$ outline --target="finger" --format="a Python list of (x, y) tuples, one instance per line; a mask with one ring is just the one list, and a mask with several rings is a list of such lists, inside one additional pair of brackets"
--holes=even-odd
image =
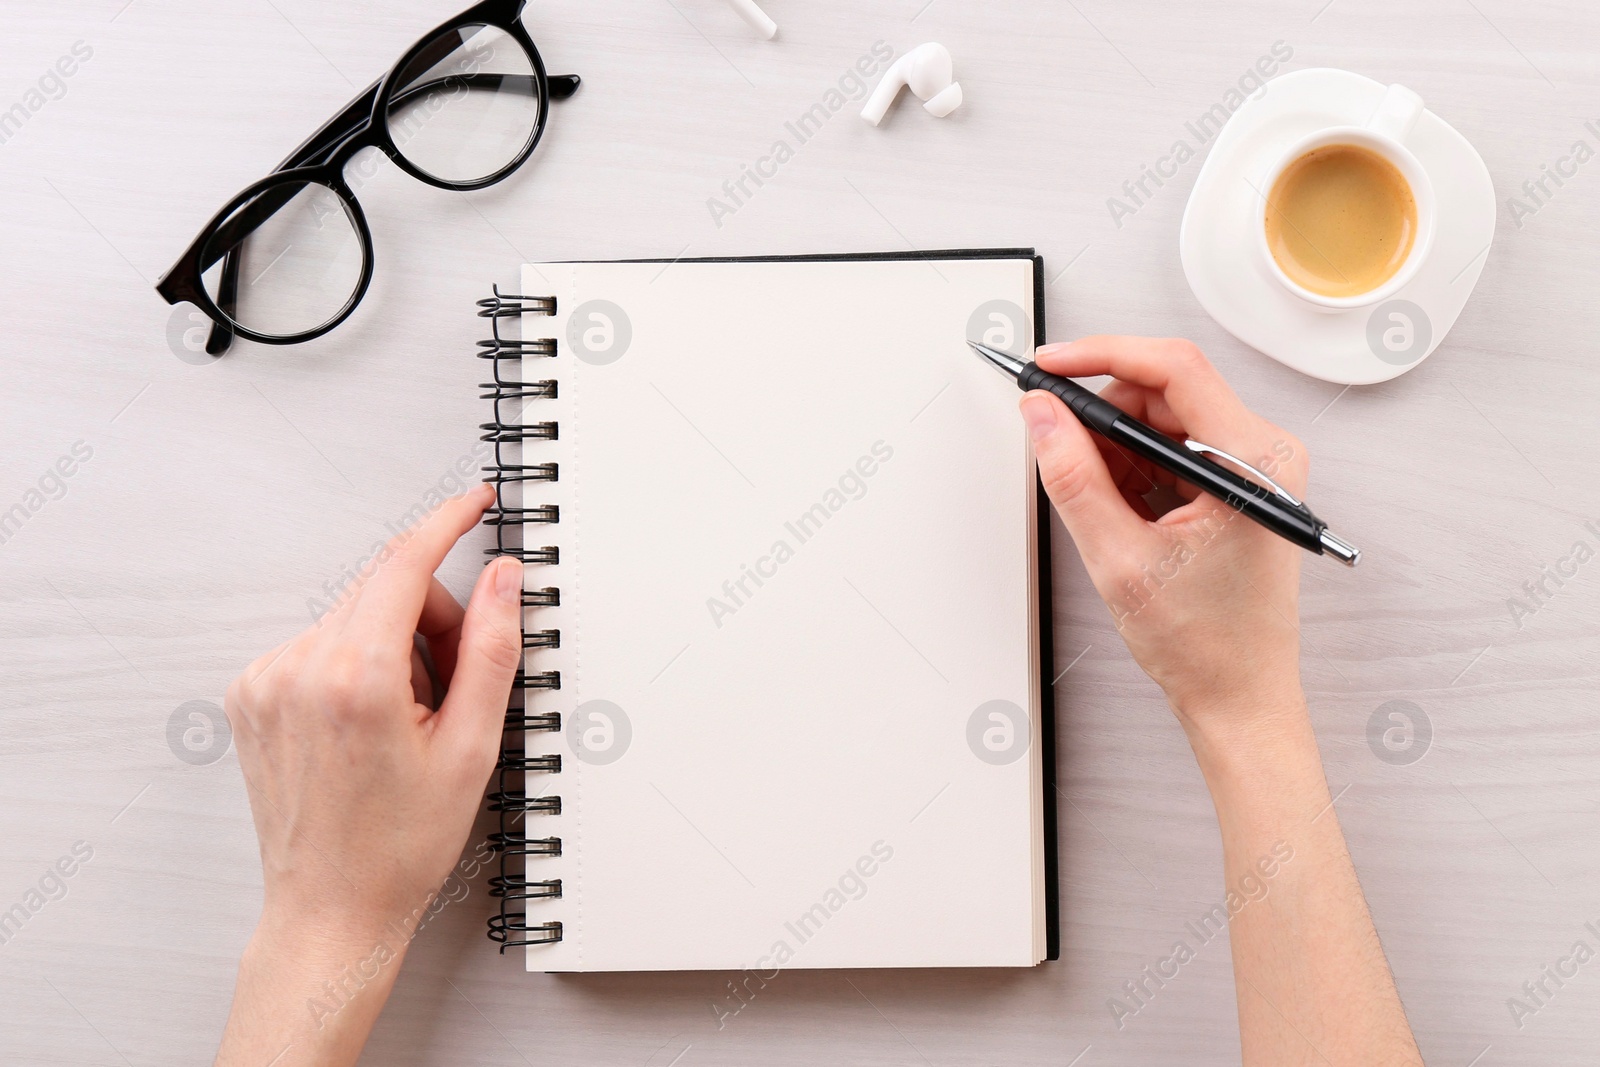
[(451, 593), (434, 577), (430, 581), (417, 626), (417, 632), (426, 640), (434, 668), (440, 681), (447, 686), (453, 673), (461, 626), (464, 618), (464, 610)]
[[(1147, 522), (1153, 522), (1158, 517), (1146, 497), (1153, 489), (1147, 475), (1131, 464), (1126, 463), (1119, 454), (1112, 453), (1118, 463), (1114, 466), (1108, 459), (1108, 469), (1120, 494), (1134, 513)], [(1105, 450), (1102, 446), (1101, 451), (1104, 459)]]
[(400, 641), (408, 644), (418, 625), (434, 573), (455, 543), (478, 522), (494, 495), (493, 487), (484, 484), (461, 496), (448, 499), (430, 515), (392, 540), (379, 554), (377, 571), (360, 592), (350, 625), (397, 650), (401, 648)]
[[(1200, 440), (1238, 456), (1298, 491), (1304, 488), (1304, 447), (1289, 434), (1248, 409), (1194, 344), (1184, 340), (1096, 336), (1062, 345), (1045, 346), (1036, 353), (1041, 367), (1070, 376), (1112, 375), (1118, 379), (1101, 394), (1113, 402), (1143, 400), (1143, 415), (1128, 411), (1170, 436)], [(1198, 491), (1180, 480), (1174, 487), (1184, 499), (1194, 499)], [(1164, 472), (1151, 475), (1160, 483), (1171, 484)]]
[[(1114, 380), (1098, 394), (1122, 410), (1170, 436), (1181, 438), (1185, 436), (1183, 427), (1162, 396), (1142, 386)], [(1171, 489), (1184, 501), (1192, 501), (1201, 495), (1201, 490), (1141, 457), (1107, 442), (1102, 448), (1103, 454), (1110, 450), (1117, 458), (1114, 464), (1108, 456), (1108, 465), (1126, 495), (1130, 485), (1136, 485), (1142, 475), (1145, 485), (1139, 492), (1147, 492), (1156, 485)], [(1123, 468), (1131, 468), (1130, 473), (1122, 475)], [(1148, 517), (1154, 518), (1153, 510)]]
[(439, 712), (440, 728), (469, 760), (468, 768), (476, 775), (478, 759), (485, 777), (493, 763), (503, 725), (512, 681), (522, 658), (521, 638), (523, 565), (515, 559), (503, 557), (492, 562), (479, 577), (468, 604), (462, 628), (454, 676)]
[(1130, 415), (1170, 435), (1181, 435), (1184, 427), (1175, 420), (1160, 394), (1142, 385), (1114, 379), (1100, 390), (1098, 395)]
[(435, 673), (430, 670), (428, 661), (423, 652), (421, 643), (414, 641), (411, 653), (410, 674), (413, 699), (416, 704), (428, 709), (436, 708), (438, 701), (436, 690)]
[(1238, 513), (1208, 495), (1200, 494), (1193, 500), (1168, 512), (1157, 521), (1163, 525), (1179, 527), (1202, 522), (1229, 522), (1238, 517)]
[(1144, 520), (1125, 502), (1090, 434), (1053, 394), (1034, 390), (1023, 397), (1019, 405), (1034, 445), (1042, 483), (1085, 561), (1103, 563), (1150, 540), (1152, 535)]
[(1155, 487), (1148, 465), (1137, 457), (1131, 456), (1113, 443), (1097, 434), (1091, 434), (1091, 441), (1100, 453), (1113, 482), (1125, 501), (1134, 512), (1147, 521), (1154, 521), (1155, 514), (1143, 497)]
[[(1157, 393), (1178, 424), (1159, 427), (1167, 432), (1181, 432), (1230, 450), (1234, 447), (1256, 449), (1265, 446), (1260, 429), (1264, 421), (1249, 411), (1198, 348), (1185, 340), (1106, 336), (1090, 336), (1067, 344), (1046, 346), (1036, 352), (1036, 363), (1049, 372), (1071, 377), (1106, 375), (1143, 387)], [(1149, 408), (1155, 408), (1154, 398), (1149, 399)]]
[[(1174, 476), (1143, 458), (1095, 433), (1092, 437), (1106, 462), (1113, 479), (1132, 508), (1143, 518), (1153, 521), (1156, 515), (1143, 497), (1158, 487), (1172, 488), (1177, 481)], [(1142, 386), (1112, 380), (1098, 395), (1135, 418), (1148, 422), (1147, 400), (1158, 396)]]
[(1134, 417), (1170, 436), (1181, 439), (1187, 435), (1183, 423), (1162, 394), (1140, 385), (1115, 379), (1099, 392), (1100, 396)]

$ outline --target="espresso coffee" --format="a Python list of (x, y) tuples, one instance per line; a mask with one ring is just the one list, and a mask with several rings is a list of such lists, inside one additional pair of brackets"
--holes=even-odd
[(1285, 167), (1269, 193), (1264, 222), (1268, 246), (1274, 259), (1290, 280), (1313, 293), (1334, 298), (1362, 295), (1382, 285), (1400, 269), (1411, 252), (1418, 228), (1418, 209), (1409, 183), (1393, 163), (1367, 148), (1351, 145), (1328, 145), (1311, 150)]

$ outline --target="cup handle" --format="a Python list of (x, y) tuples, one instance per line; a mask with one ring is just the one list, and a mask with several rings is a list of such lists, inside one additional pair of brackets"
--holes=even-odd
[(1405, 142), (1425, 107), (1423, 100), (1418, 94), (1402, 85), (1395, 84), (1389, 86), (1384, 97), (1364, 126), (1370, 131), (1398, 142)]

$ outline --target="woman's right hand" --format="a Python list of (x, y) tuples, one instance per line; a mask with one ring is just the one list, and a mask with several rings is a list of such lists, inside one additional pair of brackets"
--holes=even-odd
[[(1192, 739), (1215, 726), (1239, 726), (1302, 704), (1299, 689), (1298, 581), (1301, 549), (1100, 436), (1091, 434), (1053, 394), (1034, 390), (1019, 404), (1034, 443), (1043, 485), (1072, 537), (1093, 582), (1137, 662), (1161, 686)], [(1196, 346), (1185, 340), (1098, 336), (1039, 348), (1035, 362), (1050, 373), (1073, 378), (1108, 375), (1116, 379), (1100, 394), (1117, 407), (1180, 441), (1190, 436), (1253, 463), (1298, 496), (1307, 484), (1308, 457), (1301, 441), (1248, 410)], [(1182, 505), (1159, 514), (1145, 498), (1158, 487)]]

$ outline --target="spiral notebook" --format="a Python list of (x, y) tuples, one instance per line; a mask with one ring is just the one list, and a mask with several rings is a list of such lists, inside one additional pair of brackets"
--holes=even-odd
[(764, 981), (786, 968), (1030, 966), (1058, 956), (1047, 523), (1014, 389), (967, 350), (968, 336), (1026, 356), (1043, 335), (1042, 262), (1028, 249), (778, 258), (527, 264), (516, 291), (479, 302), (494, 331), (478, 353), (489, 362), (497, 502), (486, 517), (501, 552), (525, 562), (524, 667), (517, 678), (492, 808), (500, 818), (491, 936), (537, 971), (746, 970)]

